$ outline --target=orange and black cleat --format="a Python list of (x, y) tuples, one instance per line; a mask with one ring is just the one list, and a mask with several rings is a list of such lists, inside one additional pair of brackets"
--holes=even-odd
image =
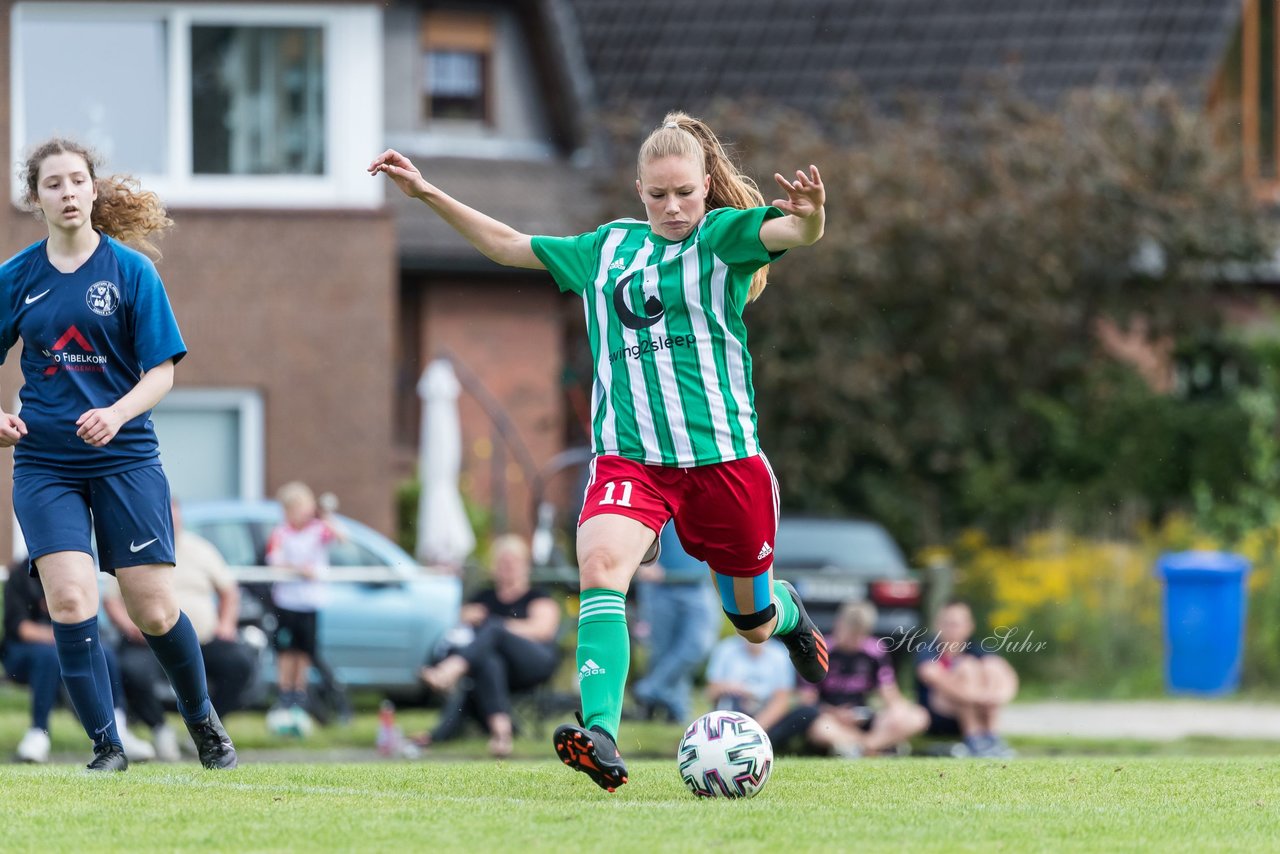
[(782, 581), (780, 583), (792, 598), (799, 612), (799, 618), (796, 626), (789, 634), (777, 636), (788, 649), (792, 663), (799, 675), (808, 682), (816, 684), (822, 682), (828, 671), (828, 651), (822, 634), (808, 615), (798, 594), (790, 582)]
[(612, 793), (620, 786), (628, 782), (627, 770), (613, 738), (599, 726), (593, 726), (589, 729), (565, 723), (556, 729), (553, 738), (556, 753), (565, 764), (588, 775), (597, 785)]

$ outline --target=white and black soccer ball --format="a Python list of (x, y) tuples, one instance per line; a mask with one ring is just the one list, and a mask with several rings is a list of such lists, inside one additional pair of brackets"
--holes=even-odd
[(773, 749), (767, 734), (755, 720), (742, 713), (730, 711), (713, 711), (701, 717), (688, 726), (680, 742), (677, 758), (680, 775), (691, 792), (700, 797), (749, 798), (758, 793), (769, 779), (773, 764)]

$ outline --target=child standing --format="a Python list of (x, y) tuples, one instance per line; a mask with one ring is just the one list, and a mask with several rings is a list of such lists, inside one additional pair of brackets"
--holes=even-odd
[[(304, 718), (309, 670), (316, 656), (317, 612), (326, 602), (325, 574), (329, 564), (328, 545), (344, 537), (327, 508), (319, 506), (312, 490), (303, 482), (291, 482), (280, 488), (276, 496), (283, 508), (285, 519), (271, 532), (267, 547), (267, 564), (289, 572), (289, 579), (274, 583), (271, 593), (278, 617), (275, 637), (278, 677), (278, 707), (290, 710), (295, 719)], [(300, 732), (310, 722), (296, 721)]]

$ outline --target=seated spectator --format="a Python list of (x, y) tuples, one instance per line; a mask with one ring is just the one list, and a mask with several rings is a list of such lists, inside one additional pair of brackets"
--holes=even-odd
[(916, 673), (919, 701), (930, 714), (928, 733), (934, 735), (962, 735), (963, 745), (957, 745), (956, 755), (1005, 758), (1015, 753), (997, 733), (999, 711), (1017, 695), (1018, 677), (1008, 662), (999, 656), (988, 653), (971, 640), (975, 627), (971, 610), (965, 602), (952, 601), (940, 608), (935, 618), (935, 641), (917, 652)]
[[(802, 736), (807, 747), (816, 751), (850, 758), (891, 752), (928, 726), (928, 715), (922, 707), (906, 699), (898, 688), (891, 660), (882, 643), (871, 635), (877, 616), (875, 606), (865, 602), (848, 602), (837, 613), (827, 677), (816, 686), (803, 686), (800, 692), (803, 704), (792, 710), (768, 733), (776, 749), (781, 749), (798, 736)], [(871, 702), (873, 692), (879, 701), (878, 708), (872, 709)]]
[(656, 563), (641, 566), (637, 574), (636, 597), (642, 623), (647, 627), (648, 666), (645, 675), (632, 684), (632, 694), (642, 718), (664, 717), (669, 721), (685, 722), (690, 718), (692, 681), (695, 672), (703, 664), (714, 641), (720, 610), (712, 588), (709, 566), (685, 552), (672, 524), (667, 524), (660, 535), (661, 553)]
[(786, 647), (774, 638), (760, 644), (751, 643), (741, 636), (734, 634), (719, 641), (712, 650), (706, 671), (707, 696), (715, 709), (741, 712), (753, 718), (766, 730), (781, 720), (790, 706), (796, 678)]
[(461, 608), (459, 629), (450, 633), (455, 637), (447, 655), (437, 663), (422, 669), (421, 678), (430, 689), (449, 696), (441, 720), (435, 729), (414, 739), (421, 746), (456, 738), (469, 718), (478, 721), (490, 735), (489, 752), (497, 758), (511, 755), (513, 732), (511, 693), (529, 690), (551, 679), (560, 657), (556, 643), (561, 609), (546, 591), (530, 586), (530, 554), (525, 541), (516, 535), (500, 536), (492, 545), (492, 584), (470, 598)]
[[(42, 585), (38, 576), (30, 574), (28, 561), (24, 559), (10, 564), (3, 594), (4, 606), (3, 634), (0, 638), (0, 658), (6, 671), (15, 682), (28, 685), (31, 690), (31, 725), (17, 747), (16, 756), (22, 762), (43, 763), (48, 761), (50, 750), (49, 719), (61, 686), (61, 673), (50, 616)], [(115, 717), (123, 748), (129, 760), (142, 762), (156, 757), (151, 745), (135, 736), (127, 729), (117, 660), (109, 649), (104, 648), (115, 702)]]
[[(174, 590), (179, 605), (191, 622), (201, 646), (211, 702), (221, 717), (241, 708), (241, 698), (254, 670), (254, 652), (238, 640), (239, 588), (218, 551), (210, 542), (184, 528), (179, 503), (172, 504), (175, 541)], [(178, 734), (165, 722), (164, 711), (155, 688), (166, 684), (164, 673), (137, 626), (130, 620), (114, 578), (107, 577), (103, 590), (103, 608), (122, 635), (118, 652), (125, 698), (131, 713), (151, 729), (156, 753), (162, 761), (178, 761)]]

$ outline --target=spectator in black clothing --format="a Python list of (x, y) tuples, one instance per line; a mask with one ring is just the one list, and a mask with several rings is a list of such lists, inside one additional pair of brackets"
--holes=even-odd
[[(803, 704), (794, 709), (769, 731), (770, 741), (780, 749), (801, 735), (807, 748), (850, 758), (887, 752), (928, 727), (928, 715), (922, 707), (906, 699), (898, 688), (890, 658), (880, 641), (870, 635), (877, 616), (874, 606), (865, 602), (848, 602), (837, 615), (827, 677), (818, 685), (801, 688)], [(873, 694), (878, 695), (879, 707), (874, 710), (869, 703)]]
[[(3, 634), (0, 638), (0, 661), (14, 682), (28, 685), (31, 690), (31, 725), (16, 749), (16, 757), (22, 762), (41, 763), (48, 761), (50, 749), (49, 719), (61, 686), (61, 673), (50, 614), (42, 585), (38, 576), (30, 573), (28, 560), (23, 559), (10, 564), (4, 588)], [(122, 708), (123, 696), (117, 659), (109, 648), (104, 648), (113, 695), (118, 731), (128, 758), (133, 761), (147, 761), (155, 756), (151, 745), (135, 736), (128, 730)]]
[(511, 691), (528, 690), (550, 679), (560, 658), (555, 642), (560, 620), (560, 608), (547, 592), (530, 586), (530, 554), (522, 538), (510, 535), (498, 538), (492, 546), (492, 585), (473, 596), (462, 606), (460, 627), (468, 638), (456, 644), (440, 662), (422, 669), (422, 681), (433, 690), (449, 696), (443, 717), (437, 727), (416, 740), (424, 746), (456, 737), (469, 718), (479, 721), (489, 734), (489, 752), (498, 758), (510, 755), (512, 747)]
[(17, 747), (17, 759), (26, 762), (44, 762), (48, 759), (50, 743), (48, 732), (50, 715), (56, 701), (60, 684), (60, 672), (51, 620), (39, 579), (28, 574), (25, 560), (10, 566), (4, 589), (4, 604), (3, 637), (0, 641), (0, 657), (6, 671), (14, 681), (29, 685), (31, 692), (31, 726)]

